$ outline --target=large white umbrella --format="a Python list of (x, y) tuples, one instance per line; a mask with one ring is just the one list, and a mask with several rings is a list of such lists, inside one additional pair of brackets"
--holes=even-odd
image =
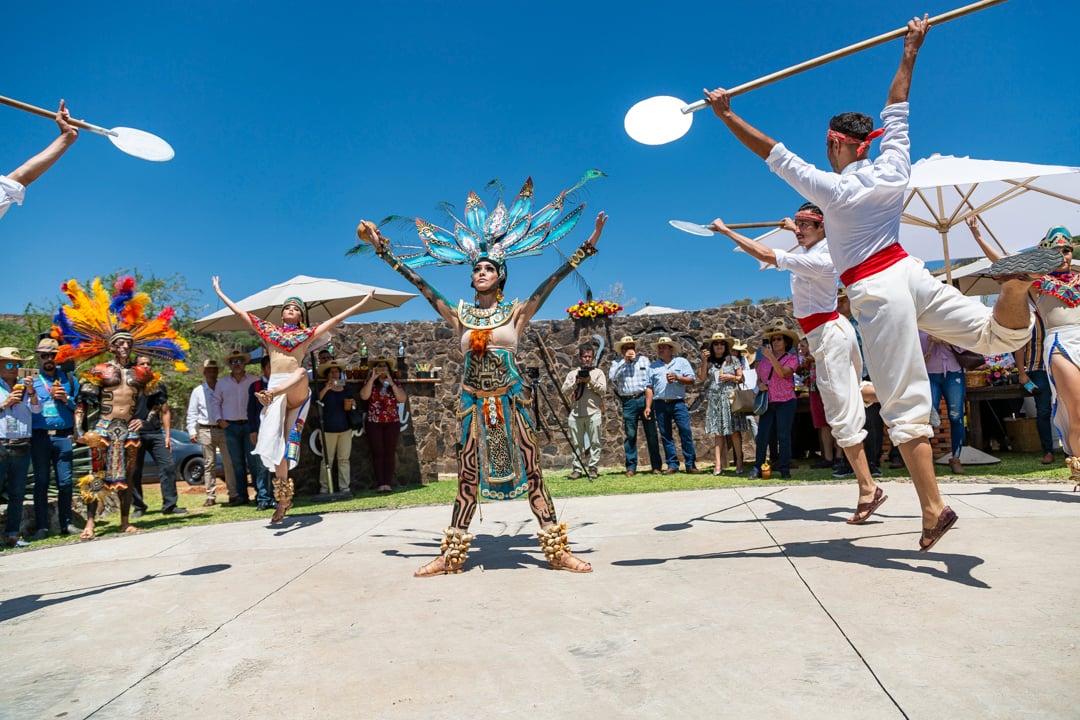
[(1080, 167), (1076, 167), (975, 159), (934, 154), (913, 164), (909, 185), (909, 193), (904, 206), (900, 241), (907, 252), (925, 260), (945, 260), (947, 267), (951, 257), (979, 257), (982, 252), (965, 226), (955, 233), (949, 232), (973, 215), (979, 215), (983, 222), (983, 236), (1003, 252), (1012, 253), (1035, 245), (1050, 226), (1080, 227)]
[[(364, 313), (396, 307), (415, 297), (415, 293), (404, 292), (332, 279), (299, 275), (247, 297), (236, 303), (239, 307), (263, 319), (279, 322), (281, 317), (275, 315), (288, 297), (298, 297), (306, 303), (309, 323), (317, 323), (327, 320), (357, 303), (374, 288), (376, 294), (359, 312)], [(248, 328), (230, 309), (226, 307), (196, 321), (195, 330), (201, 332), (243, 330)]]

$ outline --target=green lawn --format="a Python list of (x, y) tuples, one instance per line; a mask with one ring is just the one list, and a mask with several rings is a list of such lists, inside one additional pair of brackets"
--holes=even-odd
[[(751, 480), (734, 474), (732, 468), (723, 476), (712, 476), (712, 465), (703, 466), (704, 473), (695, 475), (680, 473), (665, 476), (640, 474), (628, 479), (620, 469), (603, 470), (598, 479), (591, 481), (587, 479), (569, 480), (567, 470), (545, 471), (545, 478), (554, 497), (628, 494), (733, 487), (796, 485), (819, 482), (855, 484), (854, 478), (840, 480), (832, 479), (830, 470), (813, 470), (808, 467), (811, 461), (803, 460), (790, 479)], [(290, 515), (311, 514), (431, 505), (446, 505), (448, 509), (456, 494), (456, 482), (451, 478), (425, 486), (411, 485), (386, 495), (366, 490), (349, 499), (332, 502), (313, 502), (307, 497), (296, 497)], [(206, 496), (200, 491), (180, 494), (180, 505), (189, 510), (189, 515), (180, 517), (160, 515), (161, 499), (157, 484), (147, 484), (143, 492), (151, 511), (132, 523), (144, 530), (150, 530), (257, 519), (270, 520), (271, 511), (256, 511), (254, 504), (240, 507), (201, 507)], [(1059, 456), (1053, 465), (1040, 465), (1038, 454), (1004, 452), (997, 455), (1002, 462), (991, 465), (967, 466), (965, 476), (950, 475), (947, 466), (935, 466), (941, 481), (1032, 482), (1064, 482), (1070, 474)], [(97, 537), (106, 537), (119, 534), (119, 516), (113, 513), (97, 522)], [(45, 547), (78, 541), (77, 536), (55, 537), (32, 543), (32, 547)], [(906, 471), (885, 468), (883, 481), (907, 481)]]

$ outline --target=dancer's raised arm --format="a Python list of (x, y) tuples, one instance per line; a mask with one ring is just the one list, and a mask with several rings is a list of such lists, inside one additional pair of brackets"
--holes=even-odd
[(375, 294), (375, 288), (372, 288), (365, 297), (352, 306), (335, 316), (326, 321), (319, 323), (308, 344), (313, 344), (317, 342), (345, 319), (357, 313)]
[(523, 332), (527, 324), (547, 299), (557, 285), (586, 258), (596, 254), (596, 245), (609, 218), (602, 210), (597, 215), (593, 232), (587, 240), (571, 255), (569, 259), (548, 278), (541, 283), (525, 303), (518, 309), (514, 324), (518, 329), (519, 333)]
[(250, 319), (249, 314), (237, 306), (232, 300), (227, 297), (221, 289), (218, 276), (212, 276), (212, 284), (216, 293), (229, 309), (245, 323), (249, 330), (258, 334), (258, 331)]
[(381, 234), (375, 224), (369, 221), (361, 220), (358, 229), (358, 235), (360, 239), (371, 244), (374, 248), (377, 256), (381, 258), (397, 272), (418, 289), (421, 294), (444, 320), (457, 329), (459, 321), (454, 307), (441, 293), (416, 272), (402, 263), (389, 249), (389, 242)]

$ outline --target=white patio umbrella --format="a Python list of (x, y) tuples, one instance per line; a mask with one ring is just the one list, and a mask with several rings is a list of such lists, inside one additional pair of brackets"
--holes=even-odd
[[(332, 279), (299, 275), (249, 296), (235, 303), (241, 308), (261, 318), (277, 322), (281, 319), (271, 315), (279, 311), (284, 301), (293, 296), (301, 298), (306, 304), (309, 322), (316, 323), (324, 321), (349, 308), (369, 293), (375, 286)], [(194, 330), (202, 332), (244, 330), (247, 326), (226, 307), (196, 321)], [(359, 312), (364, 313), (396, 307), (413, 298), (417, 294), (375, 287), (375, 295)]]
[(976, 159), (935, 154), (912, 165), (908, 196), (904, 206), (900, 241), (907, 252), (925, 260), (945, 260), (947, 268), (951, 257), (977, 257), (983, 254), (966, 227), (950, 236), (950, 230), (964, 223), (967, 218), (977, 214), (983, 220), (983, 235), (1005, 253), (1012, 253), (1035, 245), (1050, 226), (1080, 227), (1080, 167), (1076, 167)]

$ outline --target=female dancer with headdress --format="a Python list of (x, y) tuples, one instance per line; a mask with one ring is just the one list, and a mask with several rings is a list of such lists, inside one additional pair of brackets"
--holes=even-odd
[(374, 288), (361, 301), (321, 324), (308, 327), (305, 303), (298, 297), (287, 298), (281, 308), (281, 325), (276, 325), (241, 309), (222, 292), (218, 276), (213, 276), (212, 281), (215, 291), (224, 303), (261, 339), (270, 359), (271, 374), (267, 389), (255, 394), (262, 405), (261, 422), (254, 454), (258, 455), (266, 467), (274, 469), (273, 485), (276, 507), (271, 522), (280, 522), (292, 505), (293, 484), (287, 473), (298, 464), (303, 425), (306, 420), (311, 395), (306, 371), (301, 365), (304, 355), (328, 343), (330, 331), (346, 318), (356, 313), (374, 295)]
[[(532, 318), (559, 282), (593, 253), (608, 217), (602, 212), (597, 215), (595, 227), (587, 241), (524, 302), (506, 302), (502, 293), (507, 279), (506, 260), (519, 254), (534, 253), (570, 233), (585, 207), (577, 207), (554, 225), (549, 224), (561, 211), (567, 195), (600, 172), (591, 170), (582, 180), (535, 214), (530, 214), (534, 190), (530, 177), (509, 210), (500, 201), (491, 215), (475, 193), (469, 192), (464, 223), (458, 220), (453, 234), (418, 218), (415, 224), (427, 250), (424, 254), (396, 257), (374, 223), (361, 221), (357, 235), (374, 246), (376, 254), (413, 284), (460, 337), (464, 363), (458, 416), (462, 422), (457, 493), (450, 525), (445, 531), (439, 556), (416, 571), (413, 576), (424, 577), (461, 572), (472, 540), (468, 529), (480, 498), (509, 500), (527, 492), (530, 508), (540, 524), (539, 541), (552, 569), (591, 573), (592, 567), (569, 551), (566, 524), (557, 522), (554, 506), (538, 465), (539, 450), (522, 396), (523, 382), (515, 357), (518, 341)], [(412, 268), (433, 264), (471, 264), (475, 303), (459, 302), (456, 308)]]

